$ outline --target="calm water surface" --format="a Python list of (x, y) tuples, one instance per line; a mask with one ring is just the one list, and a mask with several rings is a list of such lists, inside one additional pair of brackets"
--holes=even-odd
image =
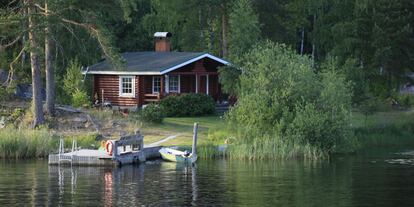
[(127, 166), (120, 168), (66, 167), (48, 166), (46, 160), (26, 161), (0, 161), (0, 206), (20, 205), (37, 206), (183, 206), (343, 206), (414, 206), (414, 157), (397, 153), (401, 151), (389, 150), (385, 152), (370, 152), (363, 155), (333, 158), (329, 161), (318, 162), (300, 161), (261, 161), (249, 162), (218, 160), (210, 161), (200, 160), (195, 167), (188, 167), (181, 165), (159, 161), (151, 162), (137, 166)]

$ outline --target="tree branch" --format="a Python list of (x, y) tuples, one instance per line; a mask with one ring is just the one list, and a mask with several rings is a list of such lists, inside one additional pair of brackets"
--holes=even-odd
[(21, 36), (17, 36), (14, 40), (4, 45), (1, 45), (0, 43), (0, 51), (15, 44), (16, 43), (20, 40)]
[(13, 80), (14, 69), (13, 66), (19, 59), (24, 52), (25, 48), (24, 45), (23, 47), (19, 53), (16, 57), (10, 64), (10, 68), (7, 80), (3, 83), (4, 84), (2, 85), (7, 84), (7, 87), (10, 87)]

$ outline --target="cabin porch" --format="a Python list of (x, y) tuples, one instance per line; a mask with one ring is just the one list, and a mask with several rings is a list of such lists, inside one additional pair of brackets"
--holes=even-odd
[(218, 78), (218, 74), (213, 72), (208, 73), (178, 73), (173, 73), (165, 75), (142, 76), (142, 82), (143, 82), (140, 86), (139, 90), (143, 91), (142, 105), (160, 101), (164, 97), (170, 95), (175, 95), (189, 93), (201, 93), (206, 94), (212, 96), (215, 101), (220, 100), (221, 96), (221, 90)]

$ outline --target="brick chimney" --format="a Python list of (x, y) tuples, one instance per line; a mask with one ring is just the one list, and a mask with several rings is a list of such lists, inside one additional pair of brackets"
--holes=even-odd
[(154, 32), (155, 44), (155, 51), (158, 52), (170, 52), (171, 50), (171, 43), (170, 39), (172, 36), (173, 35), (169, 32), (156, 32), (155, 34)]

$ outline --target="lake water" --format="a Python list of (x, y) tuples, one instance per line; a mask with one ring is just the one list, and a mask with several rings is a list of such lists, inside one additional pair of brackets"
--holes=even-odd
[(188, 167), (174, 163), (156, 161), (134, 166), (125, 166), (121, 168), (67, 167), (48, 166), (46, 160), (26, 161), (0, 161), (0, 206), (20, 205), (37, 206), (67, 206), (71, 205), (82, 206), (241, 206), (414, 206), (414, 156), (405, 154), (399, 154), (400, 151), (388, 150), (384, 152), (368, 152), (362, 155), (336, 157), (328, 161), (313, 162), (292, 160), (286, 161), (258, 161), (252, 162), (217, 160), (209, 161), (199, 160), (196, 167)]

